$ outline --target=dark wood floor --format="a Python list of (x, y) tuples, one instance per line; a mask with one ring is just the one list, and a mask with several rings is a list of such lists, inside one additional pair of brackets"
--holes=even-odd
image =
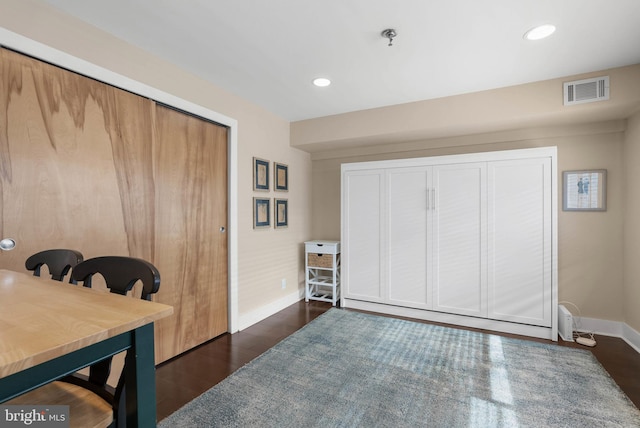
[[(331, 304), (320, 302), (305, 303), (302, 301), (236, 334), (225, 334), (199, 347), (160, 365), (156, 370), (157, 393), (157, 417), (159, 421), (210, 388), (241, 367), (330, 308)], [(596, 335), (597, 345), (592, 349), (574, 343), (559, 341), (557, 346), (568, 346), (591, 350), (595, 356), (636, 406), (640, 408), (640, 355), (622, 339)], [(510, 337), (523, 337), (504, 334)]]

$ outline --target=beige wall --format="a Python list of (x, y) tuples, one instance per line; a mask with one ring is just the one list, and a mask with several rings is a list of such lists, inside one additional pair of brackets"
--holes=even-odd
[[(521, 140), (504, 141), (505, 138), (515, 138), (519, 133), (500, 133), (412, 143), (413, 150), (407, 152), (374, 154), (333, 158), (327, 153), (322, 153), (327, 159), (313, 160), (313, 193), (322, 197), (314, 200), (312, 221), (314, 235), (320, 239), (332, 239), (340, 237), (340, 163), (466, 153), (548, 146), (558, 146), (559, 181), (564, 170), (588, 169), (608, 169), (607, 212), (559, 212), (558, 218), (559, 224), (559, 300), (572, 302), (580, 308), (584, 316), (615, 321), (623, 321), (622, 206), (622, 147), (624, 122), (615, 121), (590, 125), (590, 135), (583, 135), (584, 128), (580, 126), (569, 126), (556, 129), (532, 130), (526, 132), (529, 138)], [(561, 183), (558, 183), (559, 207), (563, 207)], [(391, 146), (379, 146), (380, 151), (392, 150)], [(421, 144), (426, 148), (422, 150), (418, 149)], [(474, 140), (484, 144), (473, 144)]]
[[(391, 106), (295, 122), (291, 123), (291, 135), (292, 145), (314, 153), (349, 148), (361, 148), (366, 146), (410, 142), (522, 129), (532, 129), (562, 126), (569, 124), (584, 124), (625, 118), (640, 104), (640, 64), (556, 79), (449, 97)], [(610, 77), (610, 101), (581, 104), (568, 107), (563, 106), (563, 82), (605, 75)]]
[[(622, 186), (636, 171), (640, 158), (639, 135), (637, 114), (626, 135), (627, 119), (640, 105), (640, 64), (575, 76), (487, 91), (296, 122), (291, 125), (292, 145), (306, 149), (313, 153), (313, 193), (321, 197), (313, 201), (313, 236), (328, 239), (340, 238), (340, 163), (347, 162), (428, 156), (553, 145), (558, 146), (559, 178), (564, 170), (595, 168), (608, 169), (608, 208), (606, 212), (558, 212), (559, 246), (559, 299), (575, 303), (586, 317), (631, 323), (637, 331), (640, 324), (637, 305), (639, 290), (633, 279), (640, 281), (640, 270), (635, 271), (634, 257), (640, 254), (640, 246), (634, 246), (629, 239), (623, 248), (623, 235), (640, 234), (627, 220), (627, 230), (623, 224), (625, 200)], [(611, 76), (610, 101), (564, 107), (562, 103), (562, 82), (601, 75)], [(640, 205), (627, 208), (627, 219), (632, 219), (640, 210)], [(626, 181), (623, 177), (623, 147), (630, 152), (624, 154), (627, 168)], [(627, 269), (623, 270), (623, 255), (627, 256)], [(559, 208), (563, 192), (559, 187)]]
[[(78, 20), (60, 13), (44, 3), (34, 0), (1, 0), (0, 27), (157, 89), (199, 105), (236, 120), (238, 125), (238, 304), (240, 316), (250, 314), (273, 302), (296, 300), (302, 291), (303, 256), (301, 243), (310, 238), (310, 206), (311, 164), (310, 155), (289, 145), (289, 123), (258, 106), (200, 79), (175, 65), (166, 62)], [(288, 164), (290, 173), (290, 192), (281, 195), (289, 199), (290, 225), (288, 229), (254, 231), (252, 227), (252, 156)], [(287, 279), (287, 289), (281, 289), (281, 279)], [(270, 192), (268, 197), (281, 196)]]
[[(494, 90), (294, 122), (291, 126), (292, 145), (309, 150), (313, 155), (313, 192), (318, 198), (313, 200), (313, 236), (323, 239), (340, 238), (340, 163), (428, 156), (544, 146), (558, 146), (558, 175), (559, 300), (575, 303), (586, 317), (614, 321), (623, 321), (640, 331), (640, 265), (636, 260), (640, 259), (640, 229), (632, 220), (640, 215), (640, 202), (630, 201), (633, 188), (623, 189), (623, 184), (640, 174), (640, 87), (640, 65), (624, 67)], [(607, 212), (562, 212), (562, 171), (591, 168), (608, 170)], [(566, 107), (562, 103), (562, 82), (603, 75), (611, 76), (610, 100)], [(627, 119), (636, 112), (627, 131)]]
[(640, 111), (634, 114), (629, 120), (624, 142), (623, 156), (624, 160), (623, 187), (625, 203), (624, 220), (624, 275), (623, 306), (625, 319), (628, 324), (637, 331), (640, 331), (640, 198), (640, 192), (633, 183), (640, 179)]
[[(623, 182), (632, 182), (640, 161), (640, 119), (636, 113), (625, 134), (628, 114), (640, 105), (640, 65), (507, 88), (315, 119), (290, 124), (265, 110), (202, 80), (175, 66), (56, 11), (38, 0), (1, 0), (0, 26), (95, 64), (235, 119), (238, 123), (238, 273), (240, 314), (250, 314), (299, 292), (303, 279), (302, 242), (307, 239), (338, 239), (340, 232), (340, 162), (460, 153), (553, 145), (559, 149), (559, 173), (566, 169), (604, 168), (608, 170), (608, 210), (603, 213), (559, 213), (559, 298), (579, 305), (585, 316), (627, 322), (640, 331), (640, 312), (634, 302), (640, 301), (639, 239), (626, 239), (623, 244), (623, 235), (640, 239), (640, 229), (631, 222), (640, 212), (632, 200), (625, 208), (623, 195), (632, 194), (632, 189), (623, 190)], [(253, 156), (290, 164), (290, 227), (285, 230), (252, 231), (252, 211), (251, 160)], [(611, 76), (611, 101), (564, 108), (561, 104), (561, 81), (604, 74)], [(281, 290), (281, 279), (287, 279), (288, 289)], [(623, 213), (628, 221), (623, 229)], [(313, 163), (310, 155), (297, 148), (313, 153)], [(270, 197), (281, 196), (271, 191)]]
[[(559, 172), (566, 170), (593, 169), (607, 169), (607, 212), (567, 212), (559, 210), (558, 220), (559, 240), (559, 300), (571, 301), (578, 306), (586, 317), (615, 321), (626, 321), (622, 312), (623, 304), (623, 249), (622, 242), (623, 232), (622, 155), (623, 134), (613, 134), (602, 136), (585, 136), (557, 141), (558, 148)], [(559, 191), (559, 208), (563, 192)]]

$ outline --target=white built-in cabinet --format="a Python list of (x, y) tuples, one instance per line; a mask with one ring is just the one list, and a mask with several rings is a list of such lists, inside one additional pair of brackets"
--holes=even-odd
[(557, 275), (556, 190), (556, 151), (555, 147), (424, 158), (342, 164), (342, 306), (546, 338), (556, 340)]

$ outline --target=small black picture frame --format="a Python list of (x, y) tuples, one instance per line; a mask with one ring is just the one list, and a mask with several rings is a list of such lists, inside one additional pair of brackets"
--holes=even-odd
[(270, 198), (261, 198), (253, 197), (253, 229), (269, 228), (271, 225), (271, 217)]
[(274, 190), (279, 191), (288, 192), (288, 165), (280, 163), (274, 162)]
[(276, 229), (280, 228), (284, 228), (288, 227), (288, 199), (280, 199), (274, 198), (274, 226)]
[(269, 191), (269, 161), (255, 157), (253, 159), (253, 191)]

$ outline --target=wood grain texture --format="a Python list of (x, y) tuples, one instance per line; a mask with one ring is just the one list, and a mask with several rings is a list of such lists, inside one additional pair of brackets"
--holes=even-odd
[(113, 409), (109, 404), (97, 395), (82, 387), (68, 383), (57, 381), (43, 386), (20, 396), (5, 403), (5, 405), (33, 405), (33, 403), (46, 403), (46, 405), (65, 405), (69, 406), (69, 428), (89, 428), (108, 427), (113, 420)]
[[(64, 247), (79, 249), (86, 258), (106, 254), (129, 255), (128, 242), (118, 180), (119, 165), (114, 160), (112, 142), (121, 139), (118, 127), (114, 120), (118, 115), (114, 88), (38, 61), (2, 50), (3, 79), (12, 83), (6, 86), (11, 91), (0, 94), (3, 122), (7, 126), (0, 132), (5, 140), (0, 145), (9, 148), (2, 153), (2, 163), (10, 165), (10, 173), (2, 177), (2, 234), (16, 238), (18, 245), (14, 251), (3, 254), (2, 264), (17, 270), (22, 269), (24, 261), (29, 255), (44, 249)], [(143, 119), (133, 116), (129, 118), (134, 123), (144, 123)]]
[[(161, 291), (152, 298), (176, 306), (176, 314), (156, 326), (156, 361), (160, 362), (227, 331), (227, 235), (219, 233), (219, 227), (227, 227), (227, 131), (224, 127), (162, 107), (150, 100), (5, 49), (0, 49), (0, 199), (0, 237), (11, 237), (17, 240), (16, 250), (0, 254), (0, 268), (22, 271), (28, 255), (50, 248), (71, 248), (81, 251), (86, 258), (104, 255), (119, 255), (143, 258), (153, 263), (161, 273)], [(99, 280), (93, 286), (102, 287)]]
[(162, 288), (158, 294), (159, 301), (174, 306), (176, 311), (172, 319), (157, 324), (157, 329), (163, 340), (158, 351), (159, 361), (163, 361), (178, 353), (191, 348), (227, 331), (227, 233), (219, 231), (221, 227), (227, 228), (227, 130), (222, 127), (162, 106), (157, 106), (156, 113), (155, 158), (156, 202), (156, 228), (165, 232), (156, 234), (156, 259), (158, 268), (163, 272), (163, 281), (173, 283), (171, 288)]
[(109, 134), (111, 138), (112, 151), (125, 230), (128, 254), (150, 261), (154, 260), (155, 238), (155, 186), (153, 178), (153, 112), (154, 104), (149, 100), (130, 93), (112, 88), (114, 108), (110, 109), (111, 117)]
[(130, 299), (117, 295), (33, 276), (28, 273), (0, 270), (0, 377), (4, 377), (41, 363), (158, 320), (171, 314), (173, 310), (170, 306), (138, 299)]

